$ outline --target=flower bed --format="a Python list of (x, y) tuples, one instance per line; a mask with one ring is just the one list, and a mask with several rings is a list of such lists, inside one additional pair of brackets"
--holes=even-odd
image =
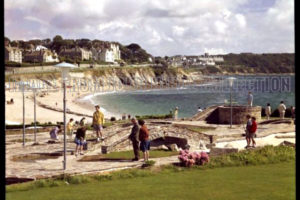
[(179, 153), (178, 159), (180, 160), (180, 164), (183, 166), (188, 167), (190, 167), (196, 164), (197, 165), (204, 165), (204, 164), (209, 162), (209, 157), (207, 153), (205, 152), (197, 153), (199, 152), (191, 152), (190, 154), (189, 150), (181, 150)]

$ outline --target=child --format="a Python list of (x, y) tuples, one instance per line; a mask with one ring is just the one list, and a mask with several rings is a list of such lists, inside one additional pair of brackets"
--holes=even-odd
[(251, 116), (249, 115), (246, 116), (247, 119), (246, 130), (245, 129), (246, 135), (247, 146), (245, 148), (251, 147), (250, 146), (250, 130), (252, 125)]
[(252, 124), (250, 130), (250, 135), (249, 133), (250, 138), (252, 141), (252, 147), (255, 148), (256, 144), (255, 140), (254, 139), (254, 138), (256, 134), (257, 127), (256, 118), (254, 117), (251, 118)]
[(80, 126), (77, 130), (75, 139), (76, 147), (75, 152), (75, 156), (79, 155), (77, 154), (84, 155), (83, 152), (83, 146), (86, 142), (85, 138), (86, 132), (86, 126), (85, 128), (83, 121), (82, 123), (81, 121)]
[(50, 138), (56, 140), (60, 139), (59, 138), (58, 134), (62, 131), (61, 126), (62, 125), (58, 125), (50, 131)]
[(69, 136), (70, 140), (72, 140), (73, 129), (74, 127), (72, 126), (74, 126), (73, 122), (73, 118), (71, 118), (67, 124), (67, 133)]

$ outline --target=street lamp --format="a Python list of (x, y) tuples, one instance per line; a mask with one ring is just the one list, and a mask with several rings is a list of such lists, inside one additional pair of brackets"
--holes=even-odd
[(19, 88), (22, 89), (23, 101), (23, 147), (25, 147), (25, 93), (24, 95), (25, 91), (25, 87), (29, 85), (28, 83), (20, 81), (18, 84), (19, 84)]
[(230, 89), (230, 118), (231, 116), (230, 123), (230, 128), (232, 128), (232, 89), (233, 83), (236, 78), (232, 77), (230, 77), (228, 78)]
[(37, 143), (36, 138), (37, 129), (36, 128), (36, 92), (38, 89), (42, 89), (42, 87), (37, 86), (39, 85), (34, 85), (32, 86), (31, 87), (32, 91), (33, 89), (34, 97), (34, 141), (35, 145)]
[(68, 75), (69, 71), (71, 68), (75, 68), (75, 65), (69, 63), (63, 62), (54, 66), (59, 68), (61, 68), (60, 69), (62, 73), (63, 88), (64, 94), (63, 101), (64, 119), (64, 154), (63, 169), (66, 170), (66, 80), (68, 79)]

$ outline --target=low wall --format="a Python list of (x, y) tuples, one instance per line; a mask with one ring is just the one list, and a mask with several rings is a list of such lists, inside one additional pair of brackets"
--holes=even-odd
[[(256, 117), (256, 120), (259, 121), (261, 120), (261, 106), (255, 106), (251, 107), (245, 106), (233, 106), (232, 109), (232, 124), (242, 124), (246, 122), (246, 115), (250, 115)], [(229, 106), (220, 106), (216, 109), (218, 109), (218, 118), (219, 124), (230, 124), (231, 116), (231, 107)]]

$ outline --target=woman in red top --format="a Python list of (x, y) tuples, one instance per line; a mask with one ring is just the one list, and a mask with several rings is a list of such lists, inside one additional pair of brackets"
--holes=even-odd
[(256, 118), (254, 117), (250, 118), (252, 119), (252, 124), (250, 128), (250, 132), (249, 130), (250, 134), (250, 137), (252, 141), (252, 147), (254, 148), (256, 144), (255, 140), (254, 139), (256, 133), (257, 127)]
[(143, 153), (144, 157), (144, 162), (148, 161), (149, 157), (150, 143), (149, 136), (149, 132), (145, 124), (145, 121), (143, 120), (138, 120), (138, 124), (142, 127), (140, 127), (139, 136), (139, 140), (141, 141), (140, 145), (140, 149)]

